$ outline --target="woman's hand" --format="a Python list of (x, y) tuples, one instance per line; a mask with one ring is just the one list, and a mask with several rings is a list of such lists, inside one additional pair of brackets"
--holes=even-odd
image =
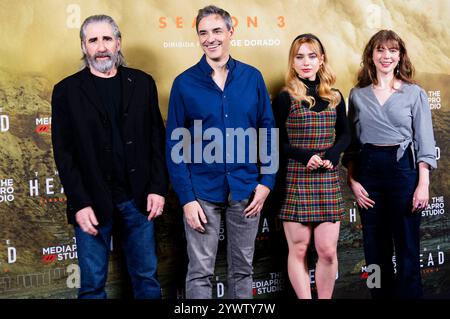
[(428, 206), (429, 196), (429, 172), (430, 168), (428, 163), (423, 162), (418, 162), (419, 174), (419, 181), (413, 196), (412, 212), (419, 212), (423, 210)]
[(419, 212), (423, 210), (428, 206), (429, 196), (429, 192), (428, 185), (418, 184), (414, 193), (413, 198), (412, 208), (412, 212)]
[(327, 170), (330, 170), (334, 168), (334, 167), (331, 161), (329, 160), (323, 160), (323, 165), (321, 166)]
[(323, 162), (319, 155), (313, 155), (308, 162), (306, 166), (308, 170), (314, 170), (322, 166), (323, 164)]
[(376, 202), (369, 198), (369, 195), (362, 185), (354, 179), (350, 179), (348, 183), (356, 199), (357, 205), (364, 209), (373, 208), (374, 203)]

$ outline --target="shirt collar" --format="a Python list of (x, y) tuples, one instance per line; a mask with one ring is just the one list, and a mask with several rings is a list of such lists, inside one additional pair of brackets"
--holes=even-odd
[[(206, 55), (204, 53), (201, 59), (198, 64), (200, 68), (205, 74), (209, 76), (212, 74), (213, 70), (211, 66), (208, 63), (206, 59)], [(229, 71), (231, 73), (234, 69), (236, 65), (236, 60), (233, 59), (230, 54), (230, 56), (229, 59), (226, 64)]]

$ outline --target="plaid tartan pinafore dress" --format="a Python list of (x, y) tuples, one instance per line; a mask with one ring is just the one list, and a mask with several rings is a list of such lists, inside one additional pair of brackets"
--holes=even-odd
[[(312, 222), (339, 221), (344, 214), (344, 206), (339, 181), (339, 169), (335, 166), (331, 171), (320, 168), (309, 172), (303, 163), (294, 159), (288, 159), (285, 189), (285, 195), (278, 216), (281, 220), (305, 223)], [(329, 107), (320, 112), (312, 111), (291, 97), (291, 107), (286, 123), (287, 136), (292, 147), (313, 150), (322, 158), (326, 150), (333, 146), (335, 139), (335, 132), (336, 110)]]

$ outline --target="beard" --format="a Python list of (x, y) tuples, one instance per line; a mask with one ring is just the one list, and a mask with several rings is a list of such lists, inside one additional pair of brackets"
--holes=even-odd
[[(117, 51), (113, 53), (108, 51), (109, 52), (97, 53), (92, 56), (88, 54), (86, 54), (89, 65), (99, 72), (102, 73), (106, 73), (110, 71), (115, 65), (118, 59), (119, 53), (118, 51)], [(110, 59), (102, 60), (98, 60), (96, 59), (100, 57), (107, 57)]]

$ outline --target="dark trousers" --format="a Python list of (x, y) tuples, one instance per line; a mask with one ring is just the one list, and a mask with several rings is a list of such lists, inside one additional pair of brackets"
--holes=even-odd
[[(383, 147), (365, 144), (361, 153), (358, 177), (359, 181), (369, 194), (370, 198), (375, 201), (374, 208), (360, 209), (361, 220), (363, 229), (364, 249), (366, 264), (377, 264), (381, 270), (381, 288), (371, 288), (372, 298), (422, 298), (422, 287), (420, 269), (420, 225), (421, 213), (411, 211), (414, 192), (418, 182), (418, 171), (414, 166), (413, 158), (410, 148), (406, 150), (402, 158), (398, 161), (396, 160), (397, 146)], [(395, 265), (392, 261), (395, 248)]]

